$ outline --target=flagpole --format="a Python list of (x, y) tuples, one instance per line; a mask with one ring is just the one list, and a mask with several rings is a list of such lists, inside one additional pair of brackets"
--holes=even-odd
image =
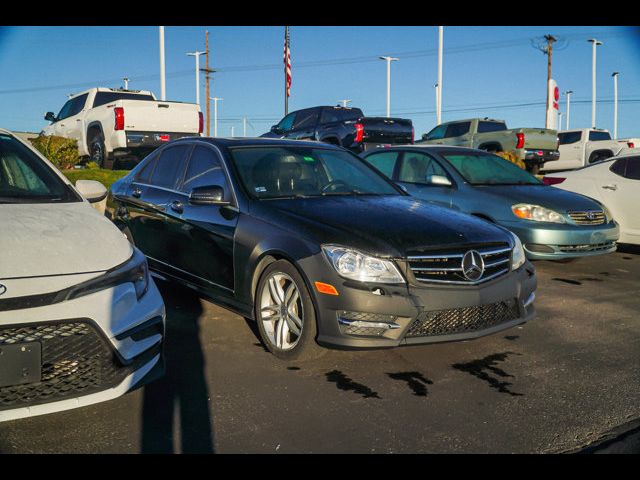
[(285, 25), (285, 48), (284, 71), (284, 88), (285, 110), (285, 117), (288, 113), (288, 96), (287, 67), (287, 63), (288, 63), (287, 59), (289, 52), (289, 27)]

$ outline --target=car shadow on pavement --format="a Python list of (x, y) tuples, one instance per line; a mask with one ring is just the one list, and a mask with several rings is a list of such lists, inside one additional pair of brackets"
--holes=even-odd
[(212, 421), (209, 403), (210, 397), (204, 370), (205, 360), (199, 336), (200, 329), (199, 324), (203, 310), (200, 298), (192, 291), (172, 283), (156, 281), (164, 299), (167, 313), (165, 341), (165, 359), (166, 371), (163, 377), (144, 387), (141, 448), (141, 453), (214, 453)]

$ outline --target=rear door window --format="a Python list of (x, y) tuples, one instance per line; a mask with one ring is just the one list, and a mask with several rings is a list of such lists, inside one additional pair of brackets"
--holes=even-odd
[(393, 151), (387, 151), (385, 152), (377, 153), (367, 156), (365, 160), (373, 166), (379, 170), (392, 180), (393, 176), (393, 173), (399, 156), (399, 152)]
[(297, 113), (293, 129), (296, 130), (306, 129), (315, 127), (317, 125), (319, 118), (319, 109), (316, 108), (312, 109), (302, 110)]
[(165, 149), (161, 152), (151, 178), (150, 184), (154, 186), (170, 189), (175, 189), (178, 184), (182, 179), (187, 156), (193, 146), (190, 145), (177, 145)]
[(471, 122), (459, 122), (457, 123), (453, 123), (448, 126), (445, 134), (445, 138), (449, 138), (462, 136), (469, 132)]
[(479, 133), (483, 133), (499, 131), (503, 131), (507, 129), (506, 124), (502, 122), (488, 121), (479, 121), (477, 131)]
[(402, 182), (423, 184), (427, 185), (432, 184), (432, 180), (433, 176), (440, 176), (448, 178), (447, 173), (435, 159), (429, 155), (416, 152), (406, 152), (403, 158), (399, 174), (398, 180)]
[(594, 141), (611, 140), (611, 136), (610, 136), (609, 132), (595, 131), (590, 131), (589, 134), (589, 139), (590, 141)]
[(582, 131), (578, 131), (576, 132), (566, 132), (558, 134), (559, 144), (562, 145), (571, 144), (579, 142), (581, 139)]

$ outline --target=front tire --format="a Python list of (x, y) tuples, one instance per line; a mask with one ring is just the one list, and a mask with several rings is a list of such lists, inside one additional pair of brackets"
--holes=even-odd
[(261, 339), (266, 348), (279, 359), (286, 360), (307, 360), (317, 358), (326, 351), (315, 342), (317, 334), (317, 324), (315, 308), (305, 282), (295, 267), (286, 260), (279, 260), (270, 264), (263, 272), (257, 286), (254, 304), (254, 313)]

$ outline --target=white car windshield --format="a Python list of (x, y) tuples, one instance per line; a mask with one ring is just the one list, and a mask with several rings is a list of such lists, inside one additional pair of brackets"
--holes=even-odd
[(82, 200), (51, 169), (48, 165), (39, 158), (34, 152), (10, 135), (0, 134), (0, 203), (31, 203), (54, 202), (73, 202)]

